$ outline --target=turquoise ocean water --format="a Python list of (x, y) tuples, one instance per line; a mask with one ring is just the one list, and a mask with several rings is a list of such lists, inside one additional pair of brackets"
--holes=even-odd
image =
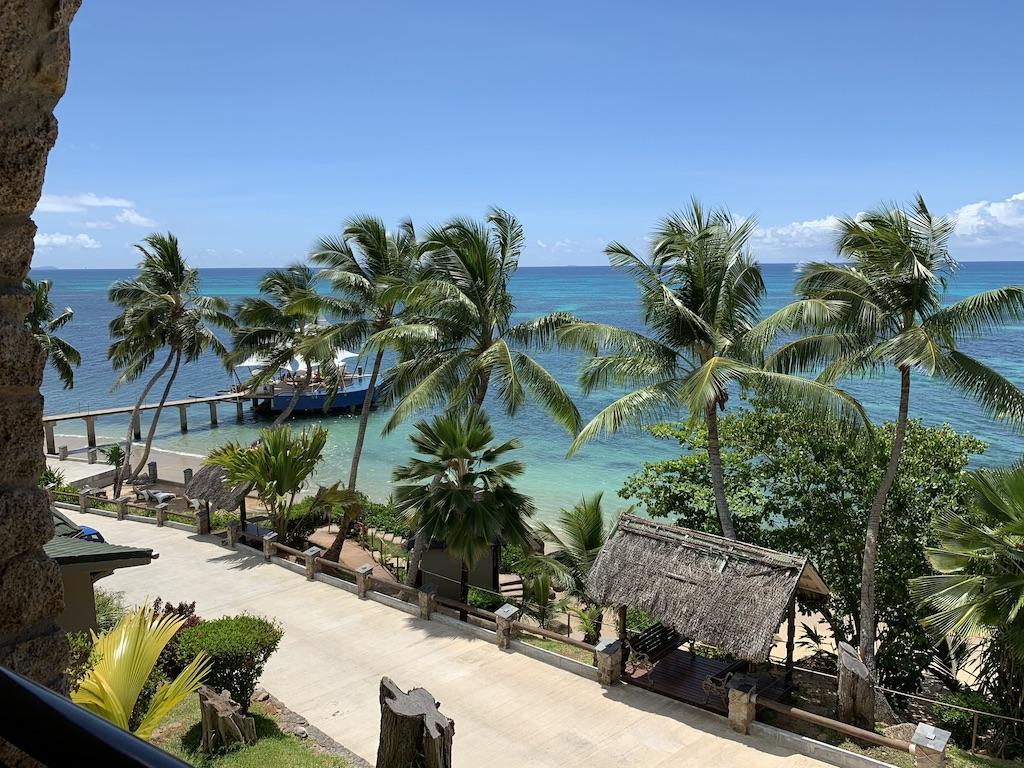
[[(564, 458), (571, 438), (537, 409), (527, 406), (510, 419), (496, 405), (490, 410), (499, 438), (519, 437), (525, 445), (519, 454), (529, 467), (520, 487), (534, 497), (541, 517), (548, 517), (583, 494), (603, 489), (614, 506), (621, 502), (614, 496), (625, 478), (648, 461), (677, 455), (677, 446), (633, 430), (588, 444), (571, 461)], [(107, 324), (116, 313), (105, 297), (111, 281), (132, 275), (128, 270), (41, 270), (33, 277), (52, 279), (54, 304), (74, 307), (75, 319), (63, 334), (84, 356), (74, 389), (66, 392), (49, 369), (43, 382), (47, 414), (131, 404), (142, 387), (137, 384), (110, 391), (115, 376), (106, 360)], [(631, 327), (641, 327), (635, 289), (627, 279), (605, 267), (520, 268), (512, 286), (520, 321), (559, 309), (581, 317)], [(912, 395), (911, 414), (932, 423), (950, 422), (958, 430), (975, 434), (990, 445), (986, 455), (974, 458), (975, 465), (1007, 465), (1024, 455), (1024, 437), (989, 419), (979, 408), (942, 385), (918, 378)], [(189, 433), (179, 434), (176, 413), (165, 413), (158, 430), (159, 448), (201, 455), (228, 439), (249, 440), (264, 422), (247, 415), (245, 423), (236, 424), (232, 409), (224, 406), (219, 427), (210, 429), (205, 407), (192, 408)], [(383, 439), (378, 432), (386, 416), (373, 414), (360, 470), (360, 488), (379, 499), (388, 496), (392, 468), (409, 457), (406, 427)], [(1024, 386), (1024, 324), (1016, 324), (964, 347), (1020, 386)], [(298, 419), (297, 423), (323, 423), (331, 437), (317, 478), (321, 483), (346, 478), (358, 419), (351, 416), (318, 416)], [(948, 298), (952, 301), (975, 292), (1024, 281), (1024, 263), (1002, 262), (966, 262), (954, 280)], [(183, 368), (171, 397), (212, 394), (231, 385), (231, 378), (212, 356)], [(576, 385), (578, 358), (553, 350), (537, 356), (574, 396), (586, 421), (616, 395), (600, 392), (583, 399)], [(203, 269), (202, 291), (235, 301), (254, 293), (263, 269)], [(864, 402), (874, 420), (894, 417), (898, 382), (887, 377), (844, 384)], [(765, 312), (779, 308), (792, 299), (794, 265), (764, 264), (767, 289)], [(97, 421), (97, 434), (112, 440), (123, 439), (128, 419), (108, 416)], [(57, 432), (84, 435), (82, 422), (64, 422)]]

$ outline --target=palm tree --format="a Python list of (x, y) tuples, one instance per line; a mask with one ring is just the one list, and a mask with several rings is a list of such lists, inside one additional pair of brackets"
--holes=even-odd
[(24, 286), (31, 294), (33, 300), (31, 309), (25, 319), (25, 325), (33, 334), (45, 353), (47, 360), (57, 373), (66, 390), (74, 387), (74, 371), (81, 363), (81, 356), (77, 349), (66, 341), (53, 334), (73, 320), (74, 312), (70, 307), (66, 307), (59, 315), (55, 314), (55, 309), (50, 297), (53, 282), (49, 280), (36, 281), (26, 276)]
[[(163, 650), (187, 621), (170, 614), (157, 614), (150, 605), (125, 614), (111, 630), (99, 636), (93, 635), (96, 662), (84, 676), (71, 697), (74, 702), (125, 730), (129, 730), (135, 705)], [(149, 739), (153, 731), (168, 714), (197, 690), (212, 666), (205, 653), (200, 652), (173, 681), (163, 683), (158, 687), (140, 721), (132, 730), (138, 738)]]
[(325, 275), (303, 264), (294, 264), (286, 268), (271, 270), (262, 279), (259, 285), (261, 296), (246, 298), (236, 308), (230, 364), (237, 366), (250, 357), (260, 358), (264, 366), (249, 382), (254, 388), (265, 384), (295, 360), (304, 363), (305, 371), (293, 381), (292, 397), (271, 426), (278, 426), (288, 419), (302, 395), (310, 386), (314, 368), (319, 366), (320, 374), (332, 389), (339, 387), (340, 373), (335, 363), (335, 355), (346, 338), (341, 327), (327, 325), (325, 321), (346, 316), (357, 310), (353, 304), (340, 298), (320, 293), (318, 289)]
[[(571, 508), (560, 510), (553, 527), (543, 522), (535, 529), (543, 540), (553, 545), (554, 549), (550, 554), (543, 556), (542, 560), (547, 561), (559, 584), (570, 596), (589, 608), (600, 608), (599, 604), (589, 596), (587, 583), (592, 566), (614, 525), (614, 516), (606, 516), (602, 503), (604, 492), (598, 492), (590, 496), (585, 496)], [(595, 623), (595, 635), (586, 641), (596, 643), (600, 639), (601, 621), (600, 613)]]
[[(209, 454), (203, 463), (223, 470), (227, 482), (234, 487), (240, 486), (253, 487), (267, 510), (271, 525), (282, 542), (287, 542), (289, 534), (288, 526), (296, 499), (321, 460), (328, 433), (322, 426), (304, 430), (297, 435), (286, 425), (262, 429), (258, 439), (253, 445), (243, 446), (233, 441), (217, 448)], [(317, 504), (330, 505), (336, 501), (333, 493), (335, 489), (321, 489), (317, 496)]]
[(956, 222), (932, 215), (919, 194), (911, 207), (885, 205), (862, 216), (839, 221), (836, 250), (848, 263), (810, 263), (804, 267), (795, 288), (801, 299), (771, 316), (763, 325), (769, 335), (777, 330), (804, 329), (809, 334), (783, 345), (770, 356), (768, 362), (776, 371), (820, 370), (818, 381), (829, 386), (844, 376), (876, 374), (892, 368), (900, 375), (899, 405), (892, 450), (869, 514), (862, 564), (859, 647), (861, 657), (872, 673), (876, 667), (875, 572), (881, 517), (897, 474), (908, 422), (912, 373), (941, 379), (988, 410), (994, 417), (1024, 423), (1024, 393), (997, 372), (957, 348), (959, 342), (993, 329), (1007, 321), (1024, 319), (1024, 286), (1013, 286), (980, 293), (943, 307), (943, 300), (948, 280), (958, 268), (947, 247)]
[(123, 483), (123, 469), (125, 465), (126, 457), (124, 449), (121, 445), (116, 443), (101, 449), (101, 450), (108, 464), (114, 468), (113, 488), (113, 498), (116, 499), (120, 497)]
[(510, 322), (515, 308), (508, 285), (518, 266), (524, 230), (513, 215), (495, 207), (483, 222), (457, 218), (427, 232), (420, 248), (430, 264), (423, 279), (400, 295), (410, 308), (422, 315), (419, 322), (411, 321), (375, 334), (369, 344), (397, 348), (402, 359), (384, 378), (386, 397), (398, 403), (384, 430), (389, 432), (414, 412), (433, 407), (482, 407), (492, 382), (498, 383), (498, 396), (510, 416), (527, 401), (527, 392), (559, 423), (575, 434), (582, 423), (576, 406), (551, 374), (520, 348), (525, 346), (542, 345), (551, 340), (553, 330), (569, 318), (557, 313), (515, 326)]
[(639, 288), (649, 335), (600, 323), (575, 322), (562, 325), (555, 334), (562, 345), (583, 349), (593, 355), (584, 365), (580, 380), (586, 393), (610, 385), (637, 387), (602, 410), (582, 429), (570, 449), (570, 455), (600, 433), (613, 433), (624, 425), (671, 416), (685, 407), (692, 423), (702, 420), (707, 428), (709, 463), (722, 535), (737, 538), (727, 500), (721, 463), (718, 412), (725, 408), (731, 386), (774, 391), (811, 409), (865, 422), (861, 407), (851, 396), (831, 386), (762, 368), (758, 355), (763, 331), (756, 326), (765, 289), (760, 268), (745, 248), (755, 225), (752, 219), (737, 221), (724, 209), (705, 211), (695, 199), (688, 210), (665, 218), (655, 233), (649, 260), (642, 259), (618, 242), (605, 248), (611, 265), (633, 277)]
[[(359, 318), (347, 322), (347, 335), (362, 342), (372, 335), (400, 325), (403, 319), (403, 307), (399, 302), (400, 294), (416, 284), (419, 274), (420, 259), (415, 230), (410, 220), (403, 221), (397, 232), (389, 232), (381, 219), (366, 215), (350, 218), (345, 225), (339, 238), (324, 237), (319, 241), (311, 257), (313, 262), (328, 269), (327, 276), (335, 290), (347, 297), (361, 310)], [(367, 390), (362, 405), (357, 435), (353, 451), (348, 480), (348, 490), (354, 492), (357, 485), (357, 475), (374, 395), (386, 349), (381, 345), (375, 352)]]
[[(109, 324), (112, 340), (107, 357), (120, 372), (114, 387), (138, 379), (147, 371), (159, 351), (167, 350), (167, 357), (161, 367), (147, 382), (133, 408), (125, 444), (125, 468), (135, 477), (142, 471), (148, 459), (160, 416), (182, 362), (192, 362), (211, 349), (220, 357), (226, 357), (226, 349), (213, 330), (213, 326), (230, 328), (233, 323), (228, 311), (228, 303), (224, 298), (204, 296), (199, 293), (199, 274), (181, 254), (177, 238), (171, 232), (164, 235), (153, 233), (135, 247), (143, 254), (137, 277), (116, 281), (109, 290), (109, 300), (122, 310)], [(135, 468), (131, 469), (132, 430), (141, 407), (153, 386), (170, 369), (170, 373), (148, 430), (143, 455)]]
[[(533, 501), (513, 488), (511, 482), (522, 474), (525, 465), (515, 460), (502, 461), (505, 454), (520, 447), (519, 441), (513, 440), (493, 446), (495, 434), (484, 411), (474, 408), (464, 414), (447, 412), (416, 424), (410, 440), (419, 456), (394, 470), (393, 479), (401, 484), (395, 490), (396, 508), (410, 515), (416, 532), (416, 546), (420, 555), (430, 540), (444, 541), (450, 554), (461, 560), (460, 599), (464, 604), (468, 599), (470, 569), (499, 539), (527, 547), (530, 532), (527, 522), (534, 512)], [(409, 573), (418, 573), (419, 559), (415, 549), (409, 564)]]

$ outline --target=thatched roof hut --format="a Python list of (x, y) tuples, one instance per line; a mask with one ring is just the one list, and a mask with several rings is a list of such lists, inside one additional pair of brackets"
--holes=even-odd
[(776, 635), (797, 592), (823, 600), (830, 592), (808, 559), (680, 527), (670, 526), (623, 514), (598, 556), (589, 575), (588, 592), (599, 603), (639, 608), (686, 637), (750, 661), (766, 660)]
[(194, 473), (184, 489), (185, 496), (191, 499), (199, 499), (209, 504), (211, 509), (218, 510), (231, 511), (242, 506), (244, 512), (244, 500), (251, 487), (245, 485), (231, 487), (225, 482), (225, 470), (219, 466), (205, 465)]

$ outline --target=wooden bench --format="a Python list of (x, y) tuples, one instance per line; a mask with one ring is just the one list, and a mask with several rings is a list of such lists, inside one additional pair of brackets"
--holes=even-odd
[(655, 662), (666, 654), (684, 642), (685, 638), (673, 628), (667, 627), (659, 622), (653, 625), (643, 632), (631, 638), (627, 637), (626, 641), (627, 651), (625, 662), (632, 673), (644, 673), (649, 672)]

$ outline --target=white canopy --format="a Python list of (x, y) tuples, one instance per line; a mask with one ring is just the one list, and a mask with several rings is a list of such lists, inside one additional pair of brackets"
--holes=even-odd
[[(307, 369), (307, 364), (305, 360), (299, 357), (293, 357), (284, 365), (280, 367), (280, 370), (286, 370), (293, 373), (304, 373)], [(268, 362), (265, 358), (254, 355), (242, 362), (239, 366), (256, 370), (261, 370), (267, 367)], [(335, 355), (334, 363), (340, 367), (345, 361), (359, 357), (359, 354), (346, 350), (338, 350)], [(312, 366), (313, 370), (317, 370), (320, 363), (314, 362)]]

